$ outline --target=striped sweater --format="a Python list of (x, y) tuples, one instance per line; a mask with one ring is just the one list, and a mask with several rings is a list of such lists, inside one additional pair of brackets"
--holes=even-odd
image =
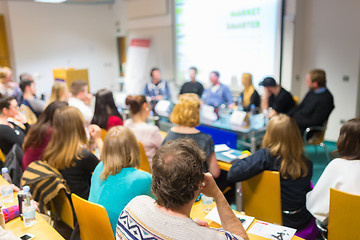
[(198, 226), (191, 218), (183, 218), (169, 215), (164, 213), (157, 208), (152, 198), (148, 196), (143, 195), (134, 198), (125, 208), (119, 216), (116, 231), (116, 240), (124, 240), (126, 239), (139, 240), (175, 239), (179, 240), (200, 239), (239, 240), (243, 238), (234, 235), (221, 229), (215, 229)]

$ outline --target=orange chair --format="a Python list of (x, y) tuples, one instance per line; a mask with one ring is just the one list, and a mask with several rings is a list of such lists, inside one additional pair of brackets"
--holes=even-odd
[(151, 169), (149, 164), (148, 159), (146, 155), (145, 150), (142, 143), (139, 141), (138, 141), (140, 149), (140, 165), (139, 169), (145, 171), (149, 173), (151, 173)]
[(360, 230), (359, 232), (360, 221), (359, 217), (360, 213), (360, 195), (355, 195), (347, 193), (334, 189), (330, 189), (330, 203), (329, 210), (328, 233), (328, 240), (349, 239), (360, 240)]
[(263, 172), (253, 177), (248, 180), (241, 182), (242, 186), (242, 193), (243, 197), (244, 211), (246, 215), (253, 216), (258, 219), (272, 223), (282, 225), (282, 217), (281, 198), (280, 177), (279, 172), (275, 171), (263, 171)]
[(72, 229), (74, 229), (74, 222), (73, 211), (69, 200), (64, 190), (60, 190), (60, 191), (56, 197), (50, 201), (50, 208), (52, 213), (52, 217), (55, 217), (59, 219), (67, 225)]
[(101, 239), (106, 240), (114, 240), (115, 238), (108, 215), (105, 208), (98, 204), (92, 203), (74, 194), (71, 195), (71, 196), (78, 222), (80, 231), (80, 238), (83, 240), (97, 240)]
[(101, 127), (101, 139), (104, 141), (105, 136), (107, 132), (107, 130), (106, 129), (102, 129)]
[(4, 162), (5, 161), (5, 157), (2, 151), (1, 150), (0, 148), (0, 161)]

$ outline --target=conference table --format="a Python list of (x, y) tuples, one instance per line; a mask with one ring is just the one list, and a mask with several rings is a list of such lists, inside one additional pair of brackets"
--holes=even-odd
[[(26, 233), (30, 233), (34, 235), (36, 240), (60, 240), (64, 239), (40, 214), (36, 212), (36, 224), (30, 227), (26, 227), (20, 217), (14, 218), (16, 219), (11, 220), (5, 224), (5, 230), (11, 231), (16, 237), (20, 237), (22, 235)], [(14, 198), (13, 202), (9, 203), (4, 203), (4, 208), (10, 207), (14, 205), (18, 205), (17, 195), (14, 191)], [(8, 184), (0, 175), (0, 185)], [(1, 195), (0, 200), (3, 200)]]
[[(254, 127), (256, 128), (248, 127), (248, 128), (241, 126), (235, 125), (231, 123), (229, 117), (221, 118), (215, 121), (211, 121), (201, 118), (200, 125), (195, 128), (202, 132), (211, 135), (214, 142), (214, 144), (224, 144), (228, 145), (231, 149), (237, 149), (239, 144), (249, 148), (251, 152), (255, 152), (257, 148), (261, 143), (266, 131), (266, 126)], [(157, 117), (150, 118), (149, 122), (153, 122), (163, 131), (167, 132), (174, 124), (169, 121), (169, 118), (165, 117)]]
[[(215, 202), (213, 202), (210, 206), (208, 205), (204, 205), (201, 200), (197, 202), (195, 202), (192, 208), (190, 215), (191, 218), (195, 218), (208, 222), (209, 226), (209, 227), (216, 228), (222, 228), (220, 227), (222, 226), (217, 223), (208, 219), (206, 219), (206, 216), (208, 211), (204, 211), (210, 208), (212, 209), (212, 208), (216, 206)], [(254, 234), (248, 233), (248, 236), (250, 240), (263, 240), (268, 239)], [(294, 236), (290, 239), (295, 240), (301, 240), (302, 238), (295, 236)], [(257, 220), (258, 219), (255, 219), (247, 230), (251, 229), (251, 228)], [(236, 211), (236, 213), (242, 214), (240, 212)]]

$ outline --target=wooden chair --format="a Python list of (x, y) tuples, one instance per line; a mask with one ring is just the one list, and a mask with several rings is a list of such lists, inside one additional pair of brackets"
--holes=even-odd
[(80, 231), (80, 236), (82, 240), (96, 240), (100, 239), (107, 240), (114, 240), (115, 238), (108, 215), (105, 208), (98, 204), (92, 203), (80, 197), (73, 193), (71, 196), (78, 222)]
[(148, 159), (146, 155), (145, 150), (142, 143), (139, 141), (138, 141), (140, 149), (140, 165), (139, 169), (145, 171), (149, 173), (151, 173), (151, 169), (149, 164)]
[(54, 219), (59, 219), (72, 229), (74, 229), (74, 221), (73, 210), (70, 202), (65, 191), (64, 190), (60, 190), (60, 191), (56, 197), (50, 201), (51, 217)]
[[(330, 154), (325, 144), (324, 143), (324, 138), (327, 126), (327, 121), (326, 121), (323, 126), (314, 126), (306, 128), (305, 132), (304, 133), (303, 138), (305, 145), (305, 146), (312, 145), (313, 145), (316, 151), (317, 151), (317, 146), (319, 146), (324, 149), (326, 156), (327, 161), (330, 162)], [(313, 135), (309, 138), (308, 139), (308, 134), (313, 131)]]
[(275, 171), (263, 171), (263, 172), (253, 177), (248, 180), (241, 182), (242, 186), (242, 193), (243, 197), (244, 211), (246, 215), (253, 216), (257, 219), (277, 224), (282, 225), (282, 219), (281, 196), (280, 177), (279, 172)]
[(347, 193), (334, 189), (330, 189), (330, 205), (329, 210), (328, 233), (328, 240), (349, 239), (360, 240), (360, 233), (359, 229), (360, 223), (360, 195), (355, 195)]

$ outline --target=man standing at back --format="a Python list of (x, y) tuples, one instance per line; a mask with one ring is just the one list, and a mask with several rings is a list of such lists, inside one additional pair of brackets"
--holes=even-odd
[(89, 92), (87, 82), (86, 82), (82, 80), (77, 80), (72, 83), (70, 88), (71, 90), (72, 97), (68, 100), (69, 105), (78, 108), (82, 114), (84, 118), (85, 122), (85, 126), (88, 127), (91, 123), (91, 121), (93, 117), (93, 112), (89, 106), (88, 106), (91, 100), (91, 95)]
[[(224, 196), (217, 186), (211, 174), (209, 173), (204, 174), (202, 167), (205, 160), (205, 155), (193, 140), (189, 139), (180, 139), (165, 143), (162, 147), (158, 149), (153, 159), (152, 171), (153, 177), (151, 186), (153, 194), (156, 196), (156, 201), (148, 196), (139, 196), (130, 201), (118, 218), (116, 233), (116, 240), (135, 239), (175, 239), (179, 240), (198, 239), (233, 240), (248, 239), (247, 235), (241, 223), (233, 212)], [(223, 229), (217, 229), (209, 228), (206, 222), (202, 221), (197, 221), (190, 218), (190, 213), (193, 205), (198, 196), (201, 192), (207, 196), (211, 197), (215, 200)]]
[(309, 88), (309, 90), (302, 102), (289, 113), (290, 116), (294, 118), (300, 129), (301, 133), (303, 133), (307, 127), (314, 126), (323, 126), (328, 119), (330, 114), (334, 108), (334, 103), (333, 96), (326, 86), (326, 74), (324, 70), (318, 69), (314, 69), (309, 72), (306, 77), (306, 83)]
[(220, 83), (219, 79), (220, 75), (218, 71), (212, 71), (210, 74), (210, 80), (212, 84), (212, 86), (204, 91), (203, 96), (202, 94), (202, 99), (205, 104), (212, 106), (216, 108), (220, 108), (223, 104), (229, 108), (231, 108), (234, 106), (233, 97), (231, 92), (229, 88), (225, 85)]
[(189, 72), (190, 77), (190, 81), (183, 84), (182, 86), (179, 94), (190, 93), (194, 93), (198, 95), (201, 99), (201, 96), (204, 90), (204, 88), (202, 84), (196, 80), (197, 70), (197, 68), (195, 67), (190, 67)]

